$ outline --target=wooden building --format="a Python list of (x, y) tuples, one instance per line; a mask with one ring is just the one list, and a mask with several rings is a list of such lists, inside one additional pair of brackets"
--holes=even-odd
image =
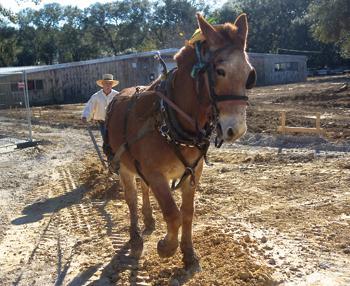
[(255, 68), (257, 72), (257, 85), (271, 85), (291, 83), (302, 82), (306, 81), (307, 77), (307, 57), (298, 55), (275, 54), (253, 53), (249, 53), (249, 57), (250, 61)]
[[(100, 88), (96, 85), (96, 80), (100, 79), (103, 73), (110, 73), (121, 82), (116, 88), (120, 90), (126, 87), (138, 85), (145, 85), (149, 83), (160, 74), (161, 70), (160, 63), (153, 57), (158, 53), (155, 51), (116, 56), (86, 61), (44, 66), (19, 67), (7, 68), (0, 68), (0, 106), (8, 106), (15, 105), (23, 101), (23, 91), (19, 83), (23, 82), (25, 72), (27, 80), (29, 99), (31, 105), (37, 105), (86, 102), (94, 92)], [(266, 85), (305, 81), (306, 79), (306, 57), (302, 56), (286, 55), (260, 54), (250, 53), (249, 57), (258, 74), (258, 85)], [(167, 49), (159, 51), (169, 68), (175, 67), (173, 56), (179, 49)]]

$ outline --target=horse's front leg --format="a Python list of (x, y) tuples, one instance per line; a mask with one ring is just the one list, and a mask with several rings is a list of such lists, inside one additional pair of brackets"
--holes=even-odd
[(165, 237), (159, 241), (157, 247), (158, 253), (160, 257), (169, 257), (174, 255), (177, 249), (178, 245), (178, 232), (181, 225), (181, 215), (179, 210), (171, 194), (169, 184), (167, 180), (160, 174), (154, 174), (149, 176), (149, 180), (150, 186), (157, 200), (162, 211), (163, 217), (167, 225), (167, 233)]
[(155, 228), (155, 220), (153, 217), (151, 203), (150, 205), (149, 193), (150, 189), (149, 188), (141, 178), (141, 183), (140, 183), (142, 191), (142, 200), (143, 198), (142, 205), (142, 209), (143, 219), (145, 227), (145, 231), (149, 231), (150, 232), (154, 230)]
[(194, 210), (194, 197), (196, 188), (198, 185), (200, 177), (202, 173), (203, 165), (202, 160), (198, 165), (195, 171), (195, 183), (193, 186), (191, 183), (191, 176), (183, 183), (182, 190), (182, 206), (181, 204), (182, 223), (181, 250), (183, 254), (183, 261), (186, 269), (191, 271), (196, 272), (201, 270), (199, 263), (199, 260), (196, 254), (193, 246), (192, 237), (192, 229)]
[(138, 224), (137, 201), (137, 190), (135, 178), (135, 175), (129, 171), (121, 165), (120, 172), (120, 177), (124, 191), (125, 197), (126, 202), (128, 206), (130, 215), (130, 226), (129, 231), (130, 237), (131, 255), (137, 257), (141, 256), (143, 248), (143, 240), (141, 236)]

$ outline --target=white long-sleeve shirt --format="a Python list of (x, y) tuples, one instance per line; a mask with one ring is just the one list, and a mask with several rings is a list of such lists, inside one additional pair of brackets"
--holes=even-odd
[(117, 91), (112, 89), (110, 93), (106, 96), (102, 89), (101, 90), (92, 95), (88, 102), (87, 102), (82, 114), (82, 117), (86, 117), (87, 121), (96, 120), (105, 120), (106, 113), (106, 109), (108, 105), (114, 97), (116, 95), (120, 92)]

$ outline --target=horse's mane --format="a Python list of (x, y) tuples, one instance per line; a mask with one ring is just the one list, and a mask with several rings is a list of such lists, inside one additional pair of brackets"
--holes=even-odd
[[(229, 42), (233, 47), (234, 48), (244, 48), (244, 41), (245, 39), (240, 38), (238, 35), (238, 30), (237, 26), (231, 23), (226, 23), (224, 24), (218, 25), (214, 25), (215, 28), (217, 32), (219, 32), (224, 41), (225, 42)], [(195, 60), (193, 57), (194, 49), (194, 43), (190, 41), (186, 41), (185, 46), (180, 49), (179, 52), (175, 54), (174, 58), (177, 62), (179, 66), (184, 64), (189, 65), (193, 65)], [(191, 61), (188, 59), (192, 59)]]

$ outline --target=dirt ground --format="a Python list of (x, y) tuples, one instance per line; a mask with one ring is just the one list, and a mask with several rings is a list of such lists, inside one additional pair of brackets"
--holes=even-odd
[[(350, 75), (313, 78), (304, 83), (254, 88), (249, 95), (251, 104), (247, 115), (248, 133), (236, 143), (224, 145), (221, 149), (210, 148), (209, 153), (210, 166), (205, 166), (199, 189), (196, 195), (196, 211), (194, 223), (194, 243), (203, 270), (193, 276), (182, 268), (180, 252), (170, 259), (159, 259), (155, 246), (166, 230), (157, 203), (151, 198), (157, 223), (155, 232), (144, 234), (145, 245), (143, 255), (137, 260), (129, 256), (128, 237), (128, 212), (118, 178), (102, 168), (86, 130), (79, 120), (83, 105), (33, 107), (33, 137), (42, 142), (38, 146), (24, 149), (13, 149), (11, 138), (25, 138), (28, 134), (23, 110), (0, 110), (0, 285), (236, 285), (250, 286), (255, 285), (350, 285)], [(315, 127), (315, 113), (321, 113), (321, 126), (326, 131), (322, 136), (293, 134), (283, 135), (276, 132), (282, 110), (287, 111), (287, 126)], [(176, 191), (172, 194), (180, 201), (180, 193)], [(94, 134), (99, 138), (97, 128)]]

